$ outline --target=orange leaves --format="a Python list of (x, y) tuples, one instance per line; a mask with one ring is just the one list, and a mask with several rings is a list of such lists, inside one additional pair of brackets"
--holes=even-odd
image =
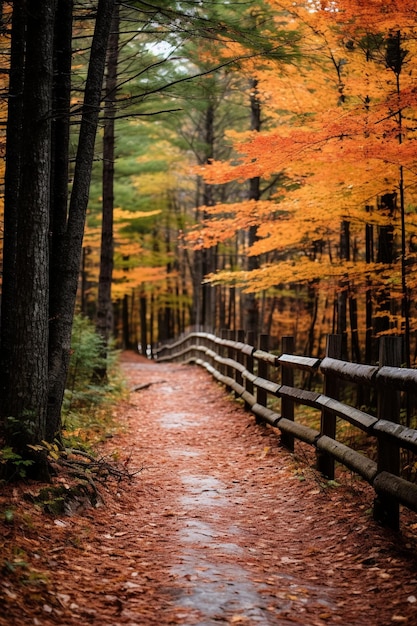
[[(336, 158), (339, 168), (350, 162), (361, 164), (368, 159), (374, 160), (373, 168), (379, 169), (380, 162), (394, 165), (414, 163), (416, 155), (414, 146), (415, 134), (412, 111), (403, 116), (402, 129), (402, 146), (399, 145), (399, 124), (398, 113), (416, 106), (417, 94), (415, 88), (412, 69), (416, 64), (415, 42), (410, 38), (405, 42), (407, 71), (402, 77), (401, 90), (397, 89), (394, 75), (386, 66), (384, 38), (389, 34), (388, 23), (395, 24), (401, 19), (409, 26), (416, 13), (408, 4), (399, 0), (392, 4), (388, 13), (385, 4), (374, 0), (370, 3), (339, 1), (337, 11), (328, 10), (306, 11), (304, 3), (276, 3), (270, 0), (271, 7), (278, 12), (285, 6), (303, 36), (302, 45), (312, 44), (309, 55), (301, 66), (291, 65), (279, 69), (262, 66), (262, 71), (256, 72), (257, 86), (265, 117), (276, 121), (276, 128), (235, 143), (238, 158), (228, 164), (215, 162), (200, 172), (207, 182), (222, 183), (234, 180), (243, 180), (257, 176), (265, 177), (292, 166), (294, 161), (308, 169), (310, 160), (332, 163)], [(366, 16), (378, 27), (380, 38), (354, 41), (348, 39), (351, 33), (347, 20), (363, 27)], [(377, 174), (381, 180), (387, 175)]]
[(300, 253), (289, 260), (285, 259), (274, 262), (266, 263), (258, 269), (250, 271), (239, 271), (225, 270), (209, 275), (206, 279), (215, 284), (226, 284), (241, 288), (246, 293), (255, 293), (275, 289), (279, 286), (310, 283), (318, 281), (323, 289), (332, 289), (334, 293), (340, 290), (340, 280), (349, 276), (350, 281), (354, 282), (356, 295), (363, 293), (367, 287), (366, 279), (372, 280), (374, 289), (390, 286), (393, 290), (400, 288), (398, 266), (384, 266), (380, 264), (367, 264), (363, 262), (348, 262), (337, 259), (333, 261), (328, 257), (318, 258), (314, 260)]
[[(207, 208), (208, 219), (189, 239), (202, 248), (226, 242), (239, 232), (257, 226), (257, 240), (243, 254), (258, 256), (265, 265), (254, 272), (221, 272), (214, 279), (231, 281), (257, 292), (281, 282), (305, 282), (318, 278), (332, 281), (344, 271), (355, 279), (361, 263), (342, 267), (332, 262), (339, 254), (339, 223), (348, 219), (353, 233), (363, 238), (364, 224), (372, 224), (378, 227), (391, 224), (398, 241), (400, 228), (398, 212), (391, 215), (375, 207), (383, 194), (400, 194), (400, 168), (407, 205), (405, 220), (407, 237), (416, 237), (417, 219), (413, 208), (417, 202), (417, 93), (414, 76), (417, 71), (417, 9), (404, 0), (396, 0), (388, 6), (381, 0), (340, 0), (336, 3), (310, 3), (268, 0), (277, 22), (281, 19), (300, 33), (299, 46), (305, 55), (301, 62), (273, 68), (265, 65), (255, 73), (263, 117), (268, 120), (260, 132), (227, 135), (234, 141), (235, 156), (228, 162), (214, 161), (198, 171), (207, 183), (218, 184), (261, 178), (265, 187), (278, 174), (283, 184), (263, 204), (244, 201)], [(402, 55), (403, 65), (401, 75), (395, 73), (395, 63), (389, 61), (387, 43), (395, 28), (400, 28), (398, 53)], [(315, 240), (320, 242), (320, 255), (310, 253)]]
[(342, 21), (345, 28), (349, 27), (354, 32), (362, 31), (368, 33), (380, 33), (386, 30), (402, 29), (400, 30), (414, 29), (416, 24), (417, 11), (414, 3), (407, 0), (393, 0), (388, 3), (383, 0), (368, 0), (364, 2), (361, 0), (338, 0), (337, 4), (339, 11), (335, 15), (335, 19)]
[(208, 217), (201, 225), (196, 226), (194, 230), (187, 234), (187, 241), (193, 245), (195, 249), (207, 248), (222, 242), (232, 239), (237, 231), (248, 229), (270, 219), (272, 214), (276, 209), (276, 204), (268, 201), (262, 201), (248, 200), (240, 203), (224, 204), (218, 204), (212, 207), (200, 207)]
[(417, 155), (414, 143), (415, 129), (404, 129), (402, 145), (398, 141), (398, 127), (380, 106), (376, 106), (364, 116), (362, 107), (346, 112), (339, 109), (317, 116), (314, 122), (304, 126), (281, 127), (267, 133), (259, 133), (249, 141), (237, 144), (235, 148), (241, 156), (235, 163), (224, 163), (214, 162), (198, 171), (208, 183), (223, 183), (232, 180), (243, 180), (256, 176), (267, 177), (282, 170), (295, 168), (308, 174), (311, 162), (333, 163), (336, 158), (340, 170), (349, 162), (366, 165), (365, 160), (371, 160), (396, 165), (414, 162)]

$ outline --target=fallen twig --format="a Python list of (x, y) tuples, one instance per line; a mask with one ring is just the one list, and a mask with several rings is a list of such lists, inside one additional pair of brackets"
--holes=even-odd
[(149, 388), (151, 385), (156, 384), (160, 384), (166, 382), (165, 380), (158, 380), (160, 381), (155, 381), (141, 384), (130, 389), (131, 392), (135, 392), (143, 390)]
[(125, 480), (131, 481), (135, 476), (141, 472), (143, 468), (132, 471), (128, 468), (129, 459), (122, 464), (114, 461), (110, 461), (108, 457), (102, 457), (96, 458), (92, 455), (84, 451), (76, 449), (66, 449), (66, 456), (62, 455), (57, 462), (62, 466), (73, 468), (78, 468), (84, 472), (88, 472), (89, 476), (94, 475), (95, 479), (102, 483), (106, 482), (108, 478), (114, 478), (119, 482)]

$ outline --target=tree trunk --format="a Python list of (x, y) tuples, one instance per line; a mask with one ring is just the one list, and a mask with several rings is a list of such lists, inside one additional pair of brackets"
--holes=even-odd
[(315, 338), (315, 330), (317, 321), (319, 300), (319, 295), (320, 281), (318, 280), (308, 281), (307, 290), (307, 309), (310, 316), (310, 322), (307, 334), (307, 342), (303, 353), (310, 355), (315, 354), (314, 348)]
[[(129, 310), (129, 297), (126, 293), (123, 298), (122, 311), (122, 345), (123, 349), (128, 350), (132, 348), (131, 341), (130, 325)], [(133, 293), (132, 296), (133, 299)]]
[[(113, 269), (113, 222), (114, 200), (114, 167), (116, 95), (117, 85), (117, 70), (119, 46), (119, 5), (115, 4), (108, 49), (107, 62), (106, 92), (104, 112), (103, 159), (103, 173), (102, 190), (103, 188), (101, 248), (99, 282), (98, 287), (97, 330), (104, 340), (104, 345), (106, 349), (113, 330), (113, 318), (111, 292)], [(101, 371), (96, 373), (100, 379), (105, 379), (107, 372), (104, 366)]]
[[(51, 189), (51, 221), (50, 225), (51, 235), (51, 267), (55, 266), (57, 262), (57, 256), (61, 253), (62, 240), (66, 230), (68, 205), (68, 186), (70, 119), (71, 87), (72, 33), (73, 0), (60, 0), (57, 5), (55, 21), (54, 54), (53, 118), (52, 127)], [(54, 285), (51, 284), (51, 306), (54, 310)]]
[[(201, 322), (203, 326), (214, 327), (215, 320), (214, 309), (215, 305), (214, 298), (214, 288), (208, 283), (203, 282), (204, 276), (215, 271), (216, 267), (215, 260), (215, 248), (205, 248), (202, 253), (200, 287), (201, 293)], [(214, 132), (215, 110), (214, 105), (209, 103), (206, 111), (205, 120), (205, 130), (206, 162), (209, 163), (214, 156)], [(205, 206), (211, 206), (214, 204), (213, 191), (211, 184), (203, 183), (203, 196), (202, 201)], [(203, 221), (209, 216), (204, 211)]]
[[(154, 307), (155, 309), (154, 295), (152, 292), (151, 294), (150, 309), (149, 332), (149, 341), (151, 352), (150, 358), (154, 358), (154, 351), (153, 353), (154, 347)], [(182, 327), (180, 332), (184, 332), (185, 328), (183, 327)]]
[[(55, 17), (53, 102), (54, 116), (52, 124), (51, 169), (50, 255), (49, 260), (50, 285), (49, 304), (50, 315), (49, 330), (49, 358), (50, 388), (48, 402), (48, 414), (57, 400), (52, 382), (54, 381), (54, 361), (55, 355), (60, 353), (61, 347), (60, 324), (60, 309), (61, 283), (55, 269), (63, 262), (64, 246), (68, 214), (68, 188), (71, 86), (72, 36), (72, 24), (73, 0), (59, 0)], [(48, 418), (46, 439), (52, 441), (57, 433), (56, 425), (51, 426)], [(85, 280), (84, 269), (86, 255), (83, 250), (83, 289)], [(84, 288), (81, 296), (84, 298)]]
[(51, 339), (52, 350), (50, 356), (50, 389), (47, 438), (52, 441), (60, 430), (60, 416), (70, 356), (72, 323), (81, 261), (82, 245), (94, 153), (95, 141), (100, 109), (101, 95), (108, 42), (115, 0), (99, 0), (85, 90), (80, 131), (75, 164), (73, 186), (70, 200), (67, 230), (63, 243), (63, 249), (59, 266), (52, 269), (51, 273), (60, 288), (56, 314), (56, 323), (51, 331), (54, 335)]
[(14, 313), (11, 326), (13, 331), (13, 344), (10, 352), (8, 388), (5, 395), (3, 410), (8, 422), (6, 430), (9, 441), (18, 453), (25, 457), (30, 456), (26, 444), (37, 444), (45, 438), (48, 389), (48, 343), (49, 287), (48, 273), (49, 261), (49, 223), (51, 135), (52, 67), (55, 0), (45, 0), (41, 3), (32, 1), (27, 4), (26, 53), (23, 100), (23, 119), (21, 149), (21, 184), (19, 188), (17, 223), (18, 244), (16, 251), (16, 270), (14, 288)]
[(358, 318), (357, 299), (350, 285), (349, 290), (349, 314), (351, 333), (352, 356), (352, 360), (358, 363), (362, 362), (361, 361), (361, 354), (359, 338), (358, 327)]
[[(339, 291), (337, 301), (337, 334), (341, 335), (342, 341), (341, 358), (347, 361), (348, 355), (347, 324), (347, 303), (348, 297), (347, 293), (349, 288), (349, 282), (346, 276), (340, 280), (339, 287)], [(344, 220), (341, 225), (340, 238), (340, 259), (348, 261), (350, 260), (350, 223)]]
[(147, 352), (148, 337), (147, 326), (147, 299), (145, 294), (141, 294), (140, 299), (140, 327), (141, 331), (140, 335), (141, 339), (141, 354), (146, 356)]
[[(366, 319), (365, 350), (365, 363), (370, 364), (374, 362), (373, 337), (373, 314), (372, 291), (372, 283), (369, 274), (366, 278), (366, 290), (365, 297)], [(366, 230), (365, 234), (366, 242), (366, 263), (369, 264), (374, 262), (374, 233), (372, 224), (366, 224)]]
[(17, 2), (13, 8), (11, 39), (8, 110), (6, 144), (6, 157), (4, 211), (3, 270), (2, 279), (0, 357), (0, 404), (4, 399), (10, 387), (9, 375), (11, 352), (14, 340), (15, 303), (16, 269), (16, 259), (18, 235), (17, 229), (21, 168), (21, 148), (23, 121), (23, 98), (25, 59), (25, 40), (26, 18), (23, 3)]
[[(247, 332), (254, 332), (256, 336), (260, 331), (259, 308), (258, 299), (254, 293), (245, 294), (245, 316), (246, 318), (244, 326)], [(258, 91), (258, 83), (257, 79), (252, 79), (250, 86), (251, 90), (250, 99), (251, 121), (250, 126), (251, 130), (259, 132), (261, 128), (261, 108)], [(252, 177), (249, 182), (249, 200), (259, 201), (261, 195), (260, 188), (260, 177)], [(259, 258), (256, 256), (248, 256), (247, 263), (247, 268), (249, 272), (259, 268)], [(257, 226), (251, 226), (248, 231), (248, 243), (249, 249), (257, 240)]]
[[(390, 326), (391, 295), (389, 287), (385, 283), (378, 291), (376, 298), (380, 315), (378, 315), (375, 319), (375, 330), (377, 334), (389, 330)], [(379, 226), (378, 237), (377, 263), (392, 264), (394, 260), (394, 227), (391, 225)], [(388, 212), (389, 217), (393, 218), (396, 208), (396, 202), (397, 198), (395, 193), (389, 193), (382, 196), (378, 205), (379, 208)], [(387, 315), (381, 315), (384, 311)]]

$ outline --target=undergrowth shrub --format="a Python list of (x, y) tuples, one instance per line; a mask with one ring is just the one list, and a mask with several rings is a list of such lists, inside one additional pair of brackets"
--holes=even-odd
[[(118, 351), (112, 346), (106, 348), (102, 338), (96, 333), (94, 325), (89, 319), (78, 314), (74, 320), (71, 346), (72, 350), (62, 412), (63, 426), (63, 438), (66, 446), (73, 447), (87, 447), (111, 435), (116, 426), (112, 417), (112, 409), (114, 404), (124, 395), (125, 387), (118, 364)], [(107, 369), (107, 379), (103, 381), (97, 379), (96, 372), (102, 368), (105, 362)]]

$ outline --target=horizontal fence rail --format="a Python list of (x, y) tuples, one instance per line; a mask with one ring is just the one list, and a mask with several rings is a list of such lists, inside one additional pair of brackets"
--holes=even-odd
[[(244, 342), (244, 332), (225, 331), (221, 337), (208, 332), (192, 331), (172, 342), (159, 347), (156, 352), (157, 361), (176, 361), (196, 364), (203, 367), (218, 381), (234, 392), (235, 397), (243, 399), (246, 409), (253, 412), (258, 422), (265, 422), (280, 430), (282, 444), (293, 451), (295, 438), (316, 448), (317, 469), (329, 479), (334, 479), (336, 461), (358, 474), (374, 487), (376, 494), (374, 505), (374, 519), (395, 529), (399, 528), (401, 504), (417, 513), (417, 484), (400, 476), (400, 450), (406, 450), (411, 454), (417, 454), (417, 430), (400, 424), (400, 393), (412, 394), (417, 392), (417, 370), (398, 367), (401, 362), (401, 337), (385, 337), (381, 338), (379, 366), (351, 363), (337, 358), (341, 353), (341, 337), (333, 334), (328, 337), (326, 357), (322, 359), (293, 355), (293, 338), (287, 337), (282, 338), (282, 352), (279, 356), (268, 350), (269, 337), (260, 335), (259, 348)], [(376, 442), (376, 461), (336, 439), (336, 418), (362, 431)], [(349, 383), (373, 390), (376, 398), (376, 416), (339, 400), (341, 383)], [(295, 421), (294, 409), (299, 404), (320, 411), (320, 430)], [(321, 379), (322, 390), (316, 391), (294, 385), (295, 372)], [(276, 398), (281, 400), (280, 413), (268, 406)]]

